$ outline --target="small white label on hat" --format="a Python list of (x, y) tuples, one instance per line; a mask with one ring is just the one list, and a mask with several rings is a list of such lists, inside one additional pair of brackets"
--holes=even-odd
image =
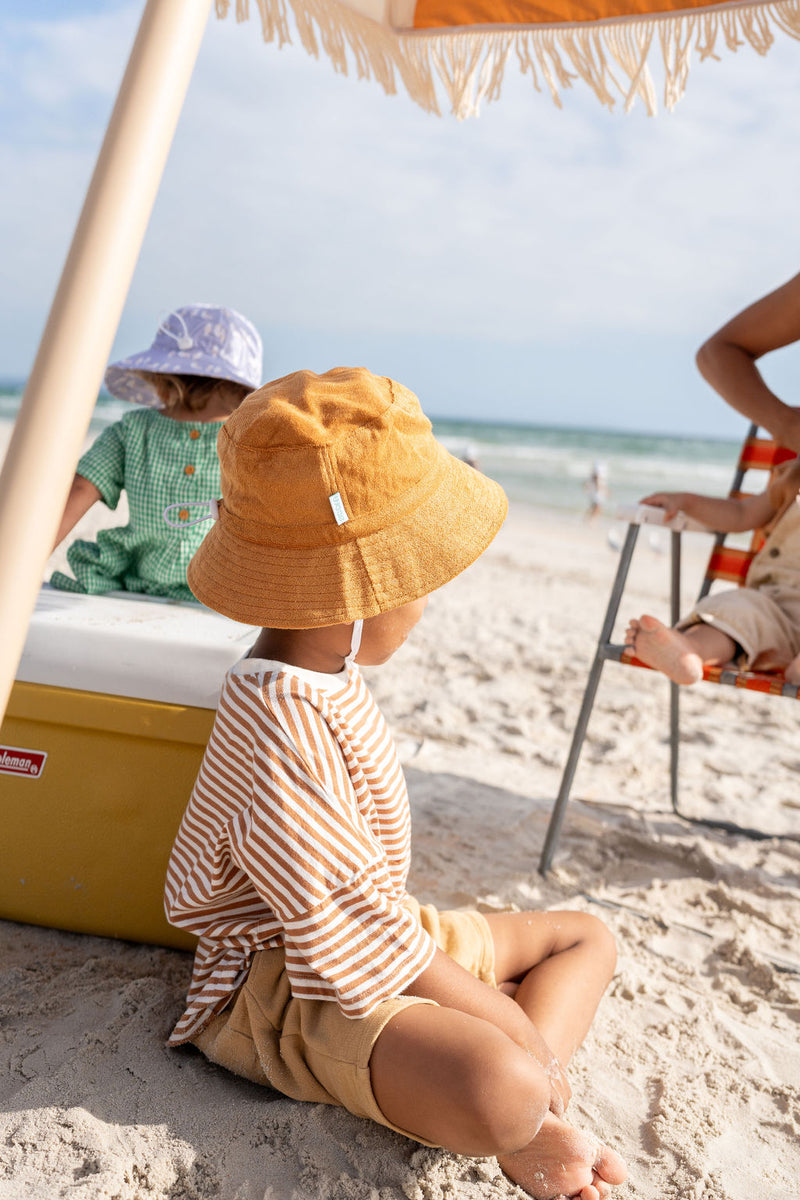
[(349, 518), (345, 510), (340, 494), (338, 492), (330, 495), (329, 500), (337, 526), (347, 522)]

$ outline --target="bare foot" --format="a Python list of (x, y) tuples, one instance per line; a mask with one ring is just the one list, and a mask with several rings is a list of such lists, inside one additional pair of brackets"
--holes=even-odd
[(660, 671), (677, 684), (690, 685), (698, 682), (703, 677), (703, 660), (694, 648), (691, 640), (679, 631), (668, 627), (652, 615), (644, 615), (638, 620), (631, 620), (626, 633), (626, 645), (645, 664)]
[(623, 1183), (627, 1177), (627, 1167), (623, 1159), (614, 1151), (549, 1112), (534, 1139), (523, 1150), (498, 1158), (499, 1165), (508, 1177), (536, 1200), (554, 1200), (558, 1197), (568, 1197), (574, 1200), (603, 1200), (611, 1194), (612, 1186)]

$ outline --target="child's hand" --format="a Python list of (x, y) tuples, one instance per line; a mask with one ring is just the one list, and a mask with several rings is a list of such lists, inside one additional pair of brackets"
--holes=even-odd
[(640, 503), (660, 508), (665, 510), (665, 522), (671, 521), (684, 506), (686, 494), (681, 492), (675, 493), (655, 493), (643, 498)]

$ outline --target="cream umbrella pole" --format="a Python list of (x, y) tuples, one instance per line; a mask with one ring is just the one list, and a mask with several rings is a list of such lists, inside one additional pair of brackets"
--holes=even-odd
[(24, 396), (0, 479), (0, 718), (4, 712), (24, 643), (27, 627), (118, 324), (213, 0), (148, 0)]

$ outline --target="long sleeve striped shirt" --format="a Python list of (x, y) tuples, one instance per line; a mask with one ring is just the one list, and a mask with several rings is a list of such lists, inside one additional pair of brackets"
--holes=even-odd
[(404, 904), (410, 857), (410, 813), (404, 779), (388, 729), (356, 666), (338, 676), (323, 677), (263, 660), (244, 659), (227, 674), (212, 734), (169, 860), (164, 905), (170, 923), (200, 935), (186, 1010), (169, 1039), (175, 1045), (190, 1039), (225, 1005), (244, 978), (254, 950), (283, 946), (293, 996), (335, 1001), (348, 1018), (366, 1017), (381, 1001), (400, 994), (428, 965), (436, 947)]

